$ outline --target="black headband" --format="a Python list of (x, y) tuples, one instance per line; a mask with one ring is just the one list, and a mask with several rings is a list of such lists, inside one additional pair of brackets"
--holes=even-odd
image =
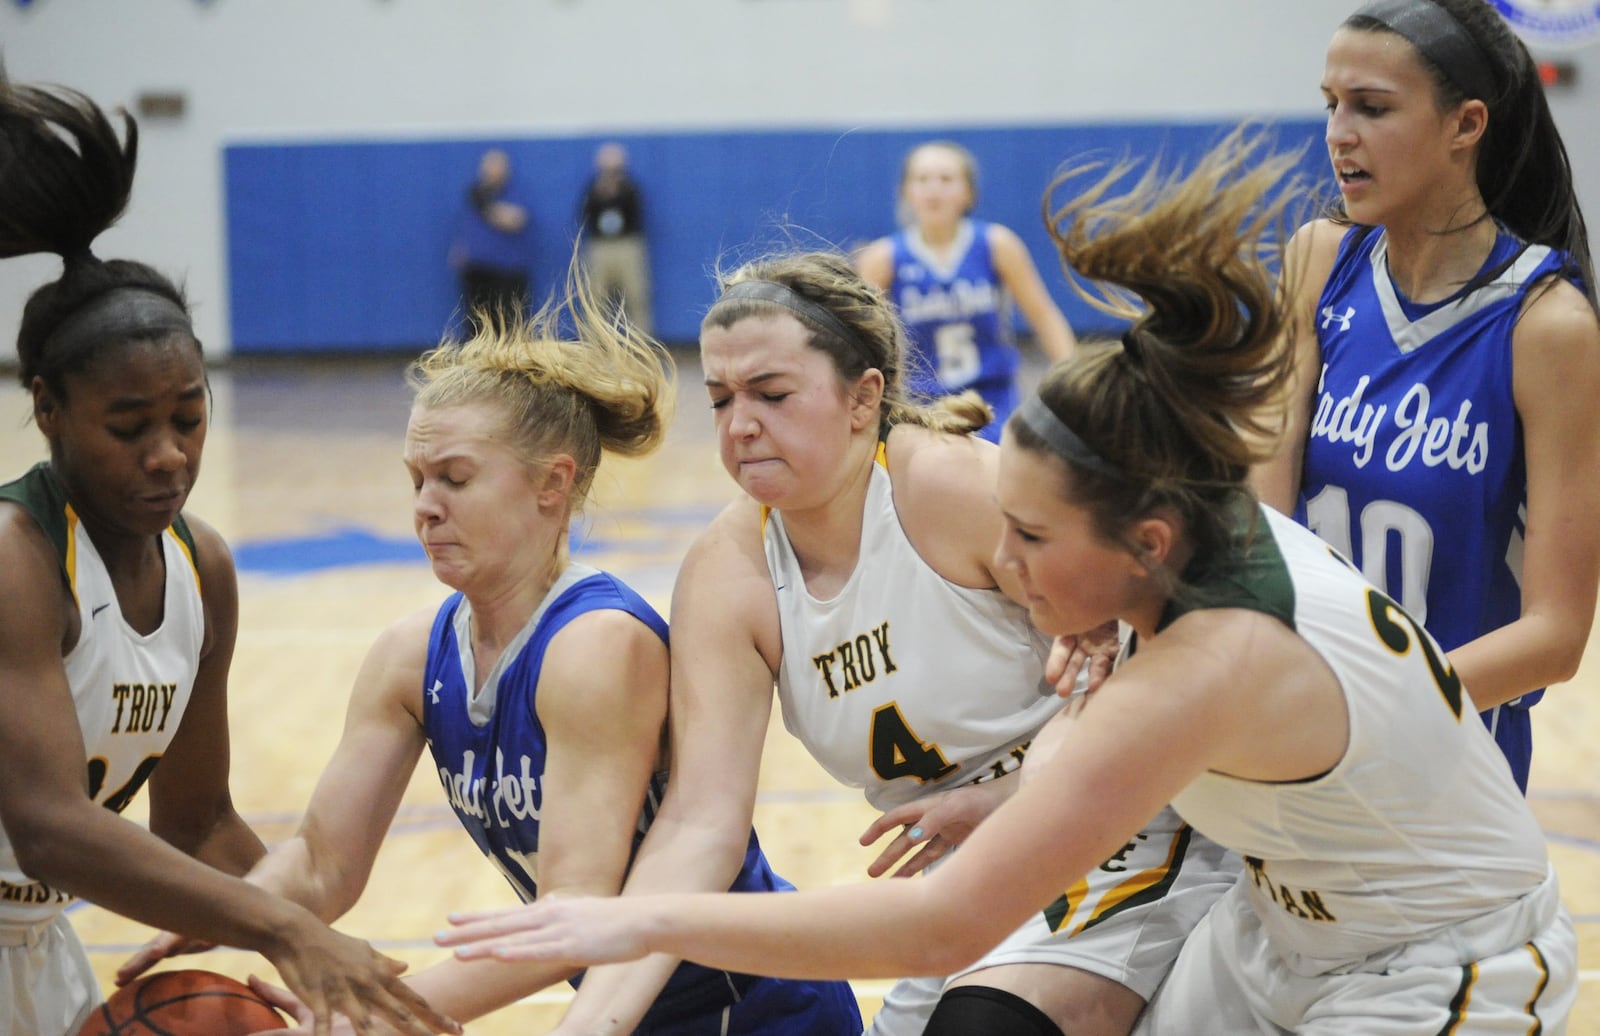
[(1120, 480), (1126, 478), (1125, 473), (1096, 452), (1057, 416), (1036, 393), (1022, 404), (1014, 413), (1013, 417), (1045, 443), (1052, 451), (1074, 465), (1088, 469), (1103, 476)]
[(773, 303), (822, 326), (852, 348), (867, 368), (880, 366), (861, 342), (861, 337), (828, 308), (800, 294), (784, 284), (769, 280), (749, 279), (739, 281), (731, 285), (724, 291), (717, 304), (727, 300), (746, 299)]
[(165, 295), (137, 286), (115, 288), (95, 298), (61, 323), (45, 339), (44, 350), (59, 351), (64, 355), (75, 355), (103, 341), (134, 339), (154, 339), (177, 335), (194, 336), (192, 322), (183, 307)]
[(1470, 98), (1487, 100), (1495, 94), (1491, 63), (1477, 42), (1453, 15), (1431, 0), (1375, 0), (1357, 11), (1351, 18), (1366, 18), (1377, 22), (1409, 42)]

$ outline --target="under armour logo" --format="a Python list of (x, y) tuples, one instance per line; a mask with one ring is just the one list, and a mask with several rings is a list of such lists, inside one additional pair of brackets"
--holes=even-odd
[(1321, 329), (1327, 329), (1332, 322), (1336, 320), (1339, 322), (1339, 331), (1349, 331), (1350, 323), (1356, 312), (1353, 306), (1348, 308), (1341, 314), (1335, 312), (1331, 306), (1324, 306), (1321, 311), (1322, 318)]
[(442, 681), (436, 679), (433, 685), (427, 692), (431, 698), (431, 703), (436, 705), (440, 703), (440, 692), (443, 686)]

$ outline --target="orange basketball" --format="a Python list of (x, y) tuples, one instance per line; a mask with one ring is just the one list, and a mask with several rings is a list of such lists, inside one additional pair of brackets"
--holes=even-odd
[(287, 1024), (281, 1014), (246, 985), (221, 974), (193, 969), (160, 972), (140, 977), (117, 991), (90, 1016), (78, 1036), (241, 1036), (284, 1028)]

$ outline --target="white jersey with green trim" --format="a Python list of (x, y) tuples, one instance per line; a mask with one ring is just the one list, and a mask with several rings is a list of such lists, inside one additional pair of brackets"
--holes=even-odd
[(1062, 705), (1042, 676), (1050, 642), (1030, 625), (1026, 610), (997, 589), (968, 589), (942, 578), (916, 551), (901, 528), (881, 445), (864, 504), (862, 537), (856, 567), (841, 590), (827, 601), (809, 594), (779, 513), (767, 512), (764, 530), (765, 550), (780, 613), (783, 653), (777, 684), (785, 725), (831, 775), (846, 785), (863, 788), (870, 804), (883, 811), (943, 788), (1004, 775), (1017, 769), (1033, 736)]
[(1487, 922), (1495, 932), (1487, 955), (1529, 938), (1548, 918), (1541, 890), (1551, 872), (1543, 835), (1501, 754), (1436, 643), (1422, 628), (1312, 533), (1264, 507), (1262, 533), (1254, 539), (1246, 572), (1231, 579), (1239, 596), (1227, 604), (1277, 613), (1319, 654), (1335, 675), (1348, 706), (1349, 742), (1343, 757), (1328, 773), (1300, 782), (1266, 783), (1208, 772), (1174, 798), (1173, 805), (1195, 828), (1246, 857), (1245, 886), (1269, 943), (1290, 969), (1301, 975), (1379, 969), (1409, 945), (1454, 934), (1462, 945)]
[[(150, 634), (140, 634), (126, 623), (106, 566), (69, 504), (60, 514), (34, 514), (44, 526), (53, 521), (65, 525), (63, 569), (77, 603), (82, 628), (76, 645), (63, 661), (85, 743), (89, 791), (94, 801), (120, 813), (149, 777), (178, 729), (194, 687), (205, 627), (198, 575), (188, 546), (173, 527), (161, 536), (166, 572), (162, 624)], [(9, 837), (0, 827), (0, 923), (37, 924), (61, 912), (73, 897), (23, 874)]]

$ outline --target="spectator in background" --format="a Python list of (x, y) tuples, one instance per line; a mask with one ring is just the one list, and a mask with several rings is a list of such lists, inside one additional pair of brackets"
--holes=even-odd
[(627, 152), (621, 144), (609, 141), (596, 151), (595, 170), (582, 199), (581, 221), (585, 244), (583, 254), (587, 276), (596, 294), (614, 308), (620, 308), (632, 326), (648, 335), (652, 330), (650, 269), (643, 231), (641, 196), (627, 169)]
[(471, 336), (481, 333), (480, 321), (521, 310), (530, 300), (531, 249), (527, 208), (505, 197), (512, 169), (509, 157), (502, 149), (490, 149), (481, 156), (477, 178), (467, 193), (449, 256), (450, 266), (458, 272)]

